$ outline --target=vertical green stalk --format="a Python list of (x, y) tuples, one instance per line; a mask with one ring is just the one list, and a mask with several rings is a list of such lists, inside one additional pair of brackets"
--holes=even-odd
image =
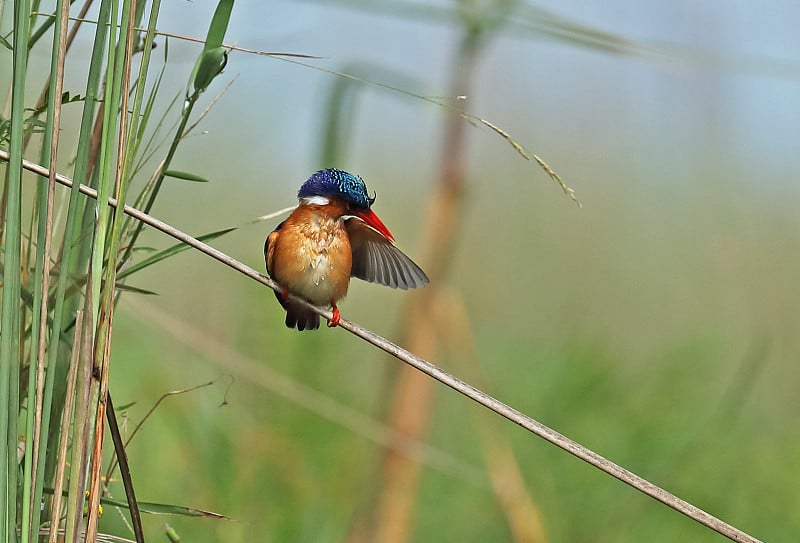
[(101, 280), (105, 255), (106, 238), (110, 211), (108, 199), (111, 195), (111, 186), (115, 178), (113, 171), (114, 153), (116, 146), (117, 106), (121, 93), (120, 77), (122, 62), (118, 57), (119, 47), (116, 46), (117, 42), (119, 7), (118, 2), (113, 2), (111, 8), (106, 76), (104, 117), (98, 169), (98, 196), (96, 200), (96, 224), (90, 271), (90, 285), (93, 302), (91, 312), (93, 329), (97, 330), (99, 321)]
[[(72, 446), (70, 456), (70, 469), (68, 489), (68, 496), (65, 529), (65, 543), (74, 543), (80, 540), (79, 533), (85, 499), (84, 494), (86, 486), (86, 459), (89, 437), (89, 430), (92, 425), (89, 419), (91, 396), (93, 336), (93, 328), (90, 322), (85, 317), (82, 321), (83, 330), (74, 332), (80, 335), (80, 347), (74, 346), (80, 349), (80, 354), (74, 362), (79, 364), (77, 381)], [(92, 302), (89, 298), (87, 305)]]
[[(125, 171), (128, 172), (133, 160), (138, 153), (142, 135), (139, 127), (148, 71), (153, 48), (153, 44), (161, 1), (153, 0), (151, 5), (147, 30), (142, 49), (142, 59), (140, 65), (131, 115), (131, 119), (128, 139), (131, 144), (126, 148), (125, 165)], [(128, 184), (124, 184), (119, 198), (123, 203)], [(145, 3), (137, 4), (137, 8)]]
[[(40, 13), (41, 0), (32, 0), (30, 6), (29, 13)], [(32, 33), (33, 29), (32, 27), (36, 25), (36, 18), (32, 16), (29, 25), (29, 34)], [(29, 47), (32, 47), (35, 43), (30, 41), (31, 35), (29, 35)], [(46, 16), (46, 20), (53, 20)]]
[[(115, 216), (107, 202), (118, 178), (115, 173), (121, 164), (114, 159), (118, 156), (117, 135), (117, 124), (120, 99), (124, 92), (123, 68), (128, 48), (120, 46), (120, 28), (127, 28), (131, 15), (131, 0), (123, 0), (121, 14), (119, 2), (112, 2), (107, 49), (105, 96), (97, 172), (97, 183), (98, 197), (95, 204), (94, 232), (85, 303), (85, 307), (92, 317), (90, 324), (94, 341), (84, 338), (85, 349), (82, 354), (83, 364), (89, 368), (88, 373), (82, 372), (87, 379), (80, 397), (85, 403), (76, 413), (83, 418), (83, 427), (78, 438), (82, 442), (79, 447), (73, 446), (73, 465), (71, 469), (70, 484), (71, 509), (68, 514), (68, 541), (76, 536), (80, 522), (82, 496), (87, 473), (87, 462), (95, 450), (94, 464), (99, 466), (102, 443), (103, 426), (102, 413), (104, 390), (93, 376), (98, 370), (104, 359), (96, 354), (104, 352), (107, 340), (106, 322), (109, 312), (101, 300), (102, 289), (113, 288), (113, 284), (103, 285), (104, 265), (107, 255), (108, 229)], [(91, 492), (89, 514), (86, 525), (86, 539), (93, 542), (96, 536), (96, 504), (100, 490), (93, 468), (89, 480)], [(72, 480), (76, 477), (80, 479), (80, 486), (76, 486)], [(93, 437), (89, 433), (92, 428), (96, 428)], [(120, 115), (127, 115), (127, 111), (122, 111)]]
[[(86, 536), (88, 540), (93, 540), (97, 532), (99, 498), (102, 491), (100, 477), (104, 431), (108, 376), (110, 340), (113, 323), (113, 311), (118, 247), (123, 219), (121, 209), (111, 210), (107, 203), (112, 181), (114, 185), (114, 195), (122, 204), (128, 182), (125, 172), (128, 138), (128, 104), (131, 60), (135, 36), (133, 23), (135, 18), (131, 8), (135, 6), (136, 0), (124, 1), (119, 27), (124, 33), (124, 41), (121, 32), (116, 47), (108, 47), (114, 51), (112, 87), (111, 97), (105, 108), (107, 120), (111, 111), (114, 122), (119, 111), (119, 134), (116, 138), (116, 123), (111, 121), (104, 128), (101, 162), (107, 169), (101, 169), (98, 202), (102, 198), (95, 240), (91, 284), (94, 295), (99, 292), (102, 297), (93, 308), (99, 308), (99, 318), (95, 325), (96, 332), (94, 366), (99, 379), (93, 381), (93, 389), (99, 388), (97, 392), (95, 439), (95, 453), (90, 474), (90, 497)], [(105, 239), (107, 227), (111, 227), (111, 235)], [(101, 284), (96, 271), (101, 271), (103, 275)], [(103, 220), (103, 208), (108, 212), (107, 219)], [(137, 541), (144, 539), (137, 531)], [(100, 267), (96, 267), (98, 254)], [(109, 69), (112, 64), (109, 54)], [(111, 167), (116, 159), (116, 168)], [(112, 9), (112, 20), (116, 19)], [(104, 187), (108, 192), (103, 195)]]
[[(101, 78), (107, 31), (106, 25), (110, 12), (111, 0), (103, 0), (100, 5), (85, 92), (86, 99), (84, 103), (79, 135), (74, 172), (75, 185), (71, 188), (64, 230), (65, 237), (59, 268), (52, 322), (52, 329), (48, 349), (48, 361), (43, 402), (43, 426), (47, 425), (52, 415), (59, 416), (66, 391), (62, 385), (66, 371), (66, 362), (69, 358), (61, 348), (61, 338), (77, 303), (66, 295), (73, 272), (83, 273), (75, 261), (75, 257), (83, 236), (81, 220), (85, 203), (78, 190), (78, 183), (86, 183), (89, 169), (89, 154), (93, 124)], [(37, 477), (51, 478), (57, 459), (48, 455), (46, 465), (39, 464)], [(42, 447), (54, 450), (58, 445), (58, 432), (51, 429), (50, 435), (42, 437)], [(54, 388), (57, 382), (60, 389)], [(67, 439), (68, 435), (60, 438)]]
[[(39, 466), (43, 466), (48, 448), (41, 446), (49, 431), (49, 416), (43, 425), (43, 376), (45, 361), (44, 347), (47, 333), (47, 304), (49, 288), (49, 257), (52, 232), (52, 212), (54, 189), (54, 180), (40, 178), (37, 190), (37, 209), (38, 217), (36, 262), (34, 276), (34, 300), (31, 324), (27, 418), (26, 423), (26, 442), (28, 446), (25, 457), (21, 529), (20, 538), (22, 542), (38, 540), (38, 528), (41, 515), (43, 480)], [(49, 163), (51, 172), (55, 171), (60, 121), (61, 93), (63, 86), (63, 65), (66, 48), (65, 38), (69, 14), (69, 3), (64, 0), (58, 0), (56, 4), (54, 33), (51, 60), (50, 84), (48, 89), (46, 126), (41, 151), (41, 164)]]
[[(127, 127), (127, 100), (123, 100), (117, 161), (116, 191), (115, 196), (119, 204), (125, 203), (129, 182), (128, 169), (134, 158), (138, 146), (139, 116), (142, 105), (147, 74), (152, 48), (152, 43), (155, 33), (155, 26), (161, 2), (157, 0), (151, 8), (150, 19), (141, 62), (134, 101), (130, 116), (130, 125)], [(117, 210), (113, 214), (104, 279), (104, 288), (101, 308), (109, 309), (114, 300), (113, 297), (120, 243), (126, 222), (123, 215)], [(127, 98), (130, 75), (130, 65), (134, 36), (132, 32), (126, 38), (125, 56), (117, 63), (122, 77), (115, 77), (115, 82), (120, 86), (120, 97)], [(130, 6), (126, 3), (121, 22), (121, 27), (126, 27), (130, 21)], [(100, 332), (97, 341), (98, 346), (97, 355), (101, 354), (106, 335)], [(100, 322), (100, 327), (112, 325), (109, 323)]]
[[(58, 446), (58, 464), (53, 484), (53, 499), (51, 507), (51, 518), (60, 519), (61, 515), (64, 483), (64, 477), (66, 465), (68, 437), (73, 419), (73, 414), (75, 409), (76, 387), (83, 328), (83, 311), (77, 311), (75, 321), (75, 332), (73, 336), (73, 340), (66, 386), (67, 391), (59, 433), (63, 438)], [(56, 543), (58, 539), (58, 530), (60, 522), (51, 522), (48, 543)]]
[(0, 482), (2, 495), (0, 501), (0, 539), (10, 542), (16, 540), (17, 466), (16, 454), (17, 446), (17, 428), (20, 350), (21, 254), (21, 199), (24, 103), (27, 68), (28, 30), (30, 8), (28, 0), (17, 0), (14, 4), (14, 40), (12, 102), (11, 113), (10, 158), (7, 171), (7, 191), (4, 232), (4, 263), (0, 337), (0, 409), (4, 410), (0, 418)]

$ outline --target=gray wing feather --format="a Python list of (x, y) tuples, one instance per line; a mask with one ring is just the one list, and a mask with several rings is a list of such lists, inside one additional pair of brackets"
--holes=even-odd
[(390, 241), (378, 232), (356, 217), (347, 219), (346, 225), (350, 240), (353, 257), (352, 262), (351, 275), (366, 281), (404, 290), (411, 288), (419, 288), (430, 282), (423, 270)]

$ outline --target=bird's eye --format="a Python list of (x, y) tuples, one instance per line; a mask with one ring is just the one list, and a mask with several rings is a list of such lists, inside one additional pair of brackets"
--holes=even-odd
[(369, 206), (373, 205), (376, 199), (376, 193), (374, 192), (372, 197), (370, 199), (369, 195), (367, 198), (369, 203)]

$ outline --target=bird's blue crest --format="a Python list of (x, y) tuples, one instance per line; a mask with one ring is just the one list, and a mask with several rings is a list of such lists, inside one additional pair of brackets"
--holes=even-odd
[(369, 197), (365, 183), (360, 177), (338, 169), (330, 168), (317, 171), (298, 190), (298, 199), (315, 196), (331, 197), (335, 196), (340, 198), (357, 208), (367, 209), (375, 202), (375, 197)]

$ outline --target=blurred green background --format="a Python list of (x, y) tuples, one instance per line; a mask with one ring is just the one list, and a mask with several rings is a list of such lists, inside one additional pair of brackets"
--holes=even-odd
[[(467, 129), (467, 193), (447, 287), (465, 303), (488, 393), (765, 541), (790, 541), (800, 533), (800, 453), (797, 320), (800, 315), (800, 218), (797, 213), (800, 143), (800, 6), (793, 2), (680, 2), (569, 1), (543, 6), (566, 20), (631, 41), (615, 52), (548, 37), (532, 28), (505, 27), (484, 44), (469, 88), (457, 105), (492, 122), (549, 163), (575, 190), (584, 207), (578, 210), (548, 177), (486, 128)], [(284, 328), (282, 311), (270, 291), (199, 254), (186, 253), (140, 275), (134, 286), (157, 291), (159, 297), (121, 299), (113, 347), (111, 386), (117, 405), (136, 403), (126, 411), (128, 431), (163, 393), (215, 380), (214, 386), (165, 400), (129, 448), (139, 499), (188, 505), (229, 515), (235, 522), (169, 518), (185, 541), (345, 541), (354, 518), (368, 514), (379, 478), (382, 449), (350, 415), (380, 422), (399, 364), (338, 329), (301, 334)], [(263, 271), (262, 241), (279, 219), (255, 225), (247, 221), (294, 203), (297, 187), (316, 169), (334, 166), (360, 174), (378, 195), (375, 209), (410, 256), (420, 258), (421, 220), (438, 177), (445, 109), (371, 84), (361, 88), (337, 164), (320, 163), (322, 140), (334, 75), (285, 61), (232, 52), (223, 78), (235, 81), (180, 152), (175, 166), (212, 180), (202, 185), (175, 182), (164, 189), (153, 214), (191, 234), (242, 226), (214, 246)], [(340, 3), (238, 1), (225, 42), (252, 49), (319, 55), (307, 64), (352, 73), (445, 101), (460, 25), (436, 19), (416, 4), (374, 2), (387, 12)], [(508, 423), (497, 422), (512, 444), (528, 489), (542, 515), (549, 542), (720, 541), (724, 539)], [(481, 408), (439, 385), (427, 443), (445, 455), (424, 461), (412, 541), (512, 541), (489, 482), (471, 415)], [(355, 281), (341, 307), (343, 316), (394, 339), (409, 295)], [(202, 38), (216, 3), (209, 0), (166, 2), (159, 29)], [(181, 92), (200, 46), (170, 39), (168, 80), (162, 87)], [(146, 529), (156, 541), (163, 518), (146, 517)], [(88, 33), (69, 62), (86, 62)], [(150, 231), (145, 243), (164, 248), (173, 242)], [(460, 361), (445, 357), (432, 361), (458, 374)], [(103, 520), (109, 530), (122, 520), (109, 508)], [(223, 89), (218, 79), (206, 99)]]

